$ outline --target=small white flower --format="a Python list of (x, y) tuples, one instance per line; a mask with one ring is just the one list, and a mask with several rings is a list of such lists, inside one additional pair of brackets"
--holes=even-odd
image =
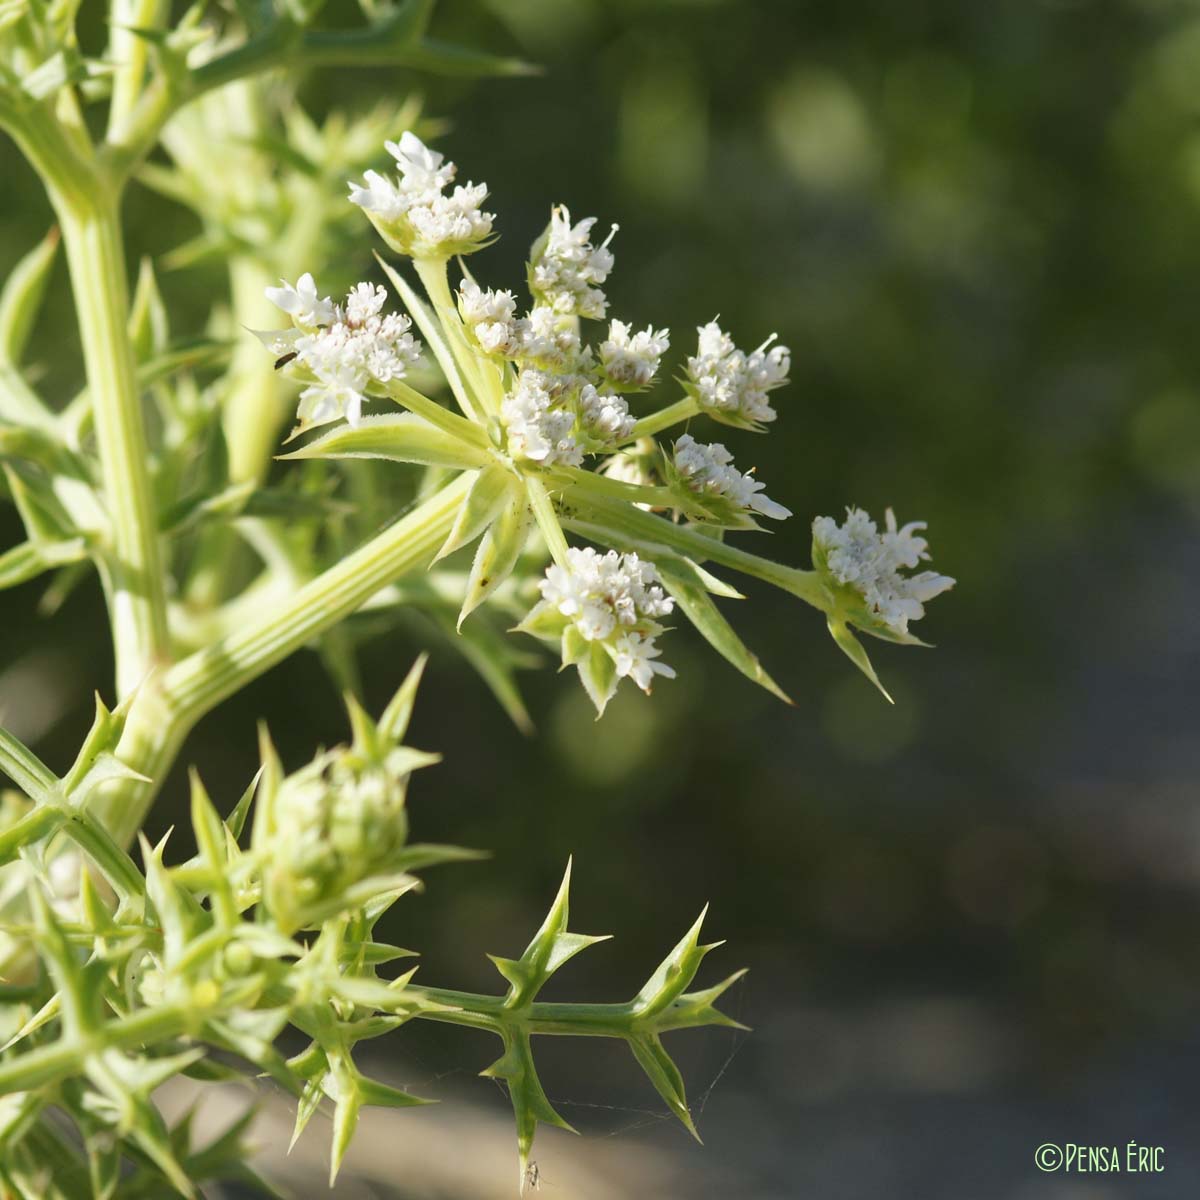
[(658, 370), (662, 356), (669, 347), (669, 330), (656, 330), (648, 326), (644, 331), (632, 333), (630, 325), (615, 319), (610, 323), (608, 339), (601, 344), (599, 352), (601, 366), (608, 380), (615, 386), (632, 389), (641, 389), (649, 386)]
[(391, 245), (401, 253), (445, 258), (478, 250), (490, 237), (494, 215), (481, 209), (488, 192), (485, 184), (458, 185), (447, 195), (445, 190), (455, 177), (456, 167), (437, 152), (425, 146), (415, 135), (407, 131), (397, 143), (386, 143), (386, 147), (396, 160), (400, 174), (395, 183), (374, 171), (365, 172), (363, 184), (350, 183), (350, 201), (365, 210)]
[(500, 414), (507, 433), (508, 450), (515, 458), (528, 460), (542, 466), (557, 464), (577, 466), (582, 462), (582, 454), (572, 434), (575, 421), (574, 414), (566, 404), (561, 381), (538, 370), (528, 368), (521, 371), (515, 386), (503, 399)]
[(523, 362), (562, 374), (568, 374), (585, 369), (590, 362), (590, 351), (583, 350), (576, 321), (569, 315), (565, 316), (545, 304), (536, 304), (525, 318), (517, 323), (521, 344), (519, 356)]
[(390, 223), (402, 219), (411, 203), (399, 187), (376, 171), (369, 170), (364, 173), (365, 185), (350, 183), (349, 199), (354, 204), (384, 222)]
[(923, 617), (925, 603), (951, 588), (955, 580), (928, 570), (908, 577), (900, 573), (905, 569), (910, 570), (929, 559), (928, 542), (917, 533), (926, 528), (925, 522), (912, 522), (899, 528), (892, 509), (887, 509), (885, 527), (882, 534), (864, 509), (848, 508), (846, 520), (840, 527), (832, 517), (818, 517), (813, 524), (813, 536), (830, 574), (838, 583), (850, 586), (861, 595), (868, 609), (875, 614), (895, 633), (906, 636), (908, 622)]
[(791, 511), (762, 494), (765, 486), (750, 473), (742, 474), (733, 465), (733, 457), (723, 444), (717, 443), (708, 445), (696, 442), (690, 435), (685, 434), (676, 441), (673, 456), (675, 469), (688, 488), (705, 498), (717, 498), (744, 512), (750, 510), (772, 519), (781, 520), (791, 516)]
[(661, 675), (666, 678), (676, 678), (676, 672), (670, 666), (653, 660), (661, 657), (661, 651), (657, 649), (654, 637), (630, 631), (618, 637), (615, 643), (615, 664), (618, 677), (630, 677), (644, 692), (650, 692), (654, 675)]
[(566, 206), (556, 206), (552, 211), (550, 224), (531, 262), (530, 286), (537, 300), (560, 314), (602, 319), (608, 304), (601, 288), (613, 266), (614, 258), (608, 246), (618, 227), (613, 225), (608, 237), (599, 247), (593, 246), (589, 236), (597, 218), (586, 218), (573, 225)]
[(385, 141), (385, 148), (396, 160), (401, 176), (401, 186), (403, 190), (420, 196), (431, 192), (441, 192), (455, 177), (457, 169), (454, 163), (445, 162), (444, 155), (428, 147), (411, 131), (405, 131), (401, 136), (399, 143)]
[(364, 282), (360, 282), (353, 287), (347, 296), (344, 315), (345, 322), (353, 327), (361, 326), (380, 313), (387, 297), (386, 291), (383, 287)]
[(265, 291), (266, 299), (291, 316), (297, 326), (308, 328), (327, 324), (334, 319), (334, 306), (329, 297), (319, 298), (312, 273), (304, 273), (294, 287), (285, 280), (281, 280), (281, 287), (268, 287)]
[(772, 422), (777, 415), (769, 403), (768, 393), (786, 384), (791, 352), (784, 346), (771, 346), (774, 335), (748, 355), (738, 349), (715, 321), (699, 328), (697, 355), (688, 359), (687, 374), (691, 391), (700, 406), (718, 418), (753, 425)]
[(593, 441), (603, 447), (612, 447), (627, 439), (632, 432), (635, 422), (623, 397), (598, 391), (592, 384), (588, 383), (581, 388), (578, 402), (580, 424), (584, 433)]

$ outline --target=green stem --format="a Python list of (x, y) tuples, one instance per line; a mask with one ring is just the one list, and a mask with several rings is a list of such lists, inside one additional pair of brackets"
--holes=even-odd
[(687, 1027), (696, 1023), (686, 1018), (672, 1020), (670, 1009), (649, 1018), (632, 1003), (565, 1003), (536, 1001), (514, 1008), (508, 1007), (504, 997), (408, 983), (399, 994), (410, 1000), (426, 1001), (435, 1007), (415, 1012), (415, 1018), (501, 1032), (505, 1027), (523, 1028), (532, 1035), (582, 1036), (625, 1038), (636, 1032), (658, 1032)]
[(39, 758), (8, 731), (0, 727), (0, 769), (31, 799), (40, 802), (57, 786), (58, 780)]
[(276, 611), (265, 614), (213, 646), (205, 648), (173, 667), (163, 678), (163, 691), (174, 710), (198, 715), (247, 684), (252, 679), (360, 607), (377, 592), (408, 571), (428, 565), (448, 533), (474, 477), (469, 473), (460, 476), (402, 519), (304, 586)]
[(113, 559), (110, 566), (112, 621), (116, 657), (118, 697), (127, 696), (153, 666), (165, 660), (167, 652), (166, 604), (156, 516), (147, 466), (148, 455), (133, 351), (127, 329), (129, 303), (119, 217), (119, 197), (101, 185), (86, 205), (70, 202), (52, 190), (61, 225), (74, 292), (111, 528)]
[(524, 477), (526, 492), (536, 521), (555, 563), (564, 568), (568, 566), (568, 547), (564, 533), (549, 496), (544, 485), (540, 479), (531, 474)]
[(64, 1039), (28, 1052), (0, 1064), (0, 1096), (27, 1091), (82, 1073), (86, 1060), (94, 1054), (113, 1049), (131, 1049), (164, 1041), (179, 1036), (195, 1025), (198, 1016), (192, 1009), (181, 1007), (164, 1007), (141, 1010), (126, 1018), (105, 1023), (96, 1039)]
[(466, 343), (461, 320), (451, 294), (448, 279), (448, 262), (444, 259), (414, 258), (414, 268), (431, 302), (455, 361), (464, 380), (470, 381), (464, 399), (468, 406), (467, 416), (481, 424), (485, 416), (474, 409), (473, 401), (485, 402), (487, 393), (480, 375), (478, 357)]
[(162, 0), (113, 0), (110, 40), (110, 60), (117, 65), (113, 81), (113, 87), (109, 113), (109, 131), (116, 130), (124, 123), (141, 95), (149, 58), (149, 42), (133, 30), (162, 28), (168, 11)]
[(605, 537), (623, 537), (638, 545), (648, 547), (651, 554), (656, 546), (675, 553), (681, 553), (699, 563), (712, 561), (769, 583), (794, 595), (824, 612), (829, 612), (831, 601), (819, 573), (786, 566), (745, 551), (683, 525), (679, 525), (630, 505), (573, 485), (564, 490), (564, 499), (574, 511), (562, 521), (566, 527), (593, 539), (601, 529)]
[(700, 408), (694, 398), (688, 396), (655, 413), (649, 415), (636, 422), (627, 442), (632, 442), (642, 437), (654, 435), (672, 426), (699, 414)]

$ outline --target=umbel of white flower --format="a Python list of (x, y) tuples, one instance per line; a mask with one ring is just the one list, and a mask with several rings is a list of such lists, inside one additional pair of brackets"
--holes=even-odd
[(673, 612), (674, 601), (661, 587), (655, 566), (633, 554), (603, 553), (589, 547), (569, 549), (565, 565), (551, 565), (540, 585), (542, 599), (518, 628), (546, 640), (560, 641), (563, 665), (575, 665), (589, 695), (601, 714), (622, 678), (628, 678), (649, 694), (655, 676), (674, 678), (674, 670), (660, 662), (656, 639), (665, 629), (657, 621)]
[(791, 511), (764, 495), (764, 485), (750, 473), (741, 473), (733, 465), (733, 456), (721, 442), (708, 445), (698, 442), (687, 433), (676, 441), (673, 454), (666, 472), (684, 502), (685, 510), (697, 518), (733, 527), (754, 527), (751, 511), (772, 519), (781, 520), (791, 516)]
[[(918, 533), (926, 528), (925, 522), (911, 522), (900, 528), (890, 507), (886, 512), (885, 527), (882, 532), (864, 510), (851, 507), (841, 526), (832, 517), (818, 517), (813, 524), (813, 564), (851, 598), (843, 616), (868, 632), (898, 640), (912, 640), (907, 624), (924, 616), (924, 604), (954, 586), (954, 579), (929, 570), (913, 575), (902, 574), (929, 559), (928, 542)], [(854, 601), (866, 612), (855, 610)]]
[(357, 283), (347, 296), (344, 305), (334, 305), (328, 297), (319, 298), (312, 274), (303, 274), (294, 287), (284, 281), (281, 287), (266, 289), (267, 298), (291, 316), (296, 328), (259, 335), (271, 351), (280, 356), (280, 367), (306, 385), (300, 396), (298, 414), (301, 429), (346, 417), (351, 425), (358, 425), (367, 394), (385, 391), (388, 384), (402, 378), (420, 356), (420, 345), (410, 332), (412, 322), (405, 314), (381, 312), (388, 295), (384, 288), (365, 282)]
[(760, 429), (763, 424), (774, 421), (777, 415), (768, 400), (769, 392), (785, 385), (790, 364), (790, 352), (785, 346), (771, 346), (774, 335), (749, 355), (737, 348), (714, 320), (698, 329), (698, 346), (696, 355), (687, 360), (686, 387), (701, 409), (718, 421), (745, 428)]
[(385, 142), (387, 151), (396, 159), (399, 175), (392, 180), (372, 170), (365, 173), (363, 184), (350, 183), (350, 200), (364, 210), (390, 247), (399, 253), (419, 258), (444, 259), (477, 251), (490, 241), (494, 216), (481, 208), (487, 196), (486, 184), (457, 185), (450, 194), (445, 191), (455, 177), (458, 168), (407, 130), (398, 143)]

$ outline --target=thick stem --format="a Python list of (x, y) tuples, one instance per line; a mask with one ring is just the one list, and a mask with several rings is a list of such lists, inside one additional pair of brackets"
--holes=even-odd
[(163, 677), (162, 688), (170, 706), (179, 713), (199, 715), (350, 614), (403, 573), (428, 565), (449, 531), (473, 480), (473, 472), (461, 475), (393, 525), (298, 590), (285, 604), (176, 665)]
[(129, 305), (118, 207), (120, 198), (100, 183), (90, 201), (81, 205), (52, 192), (59, 215), (73, 287), (111, 528), (111, 615), (116, 656), (118, 697), (127, 696), (152, 667), (165, 661), (167, 650), (166, 604), (157, 523), (147, 466), (148, 454), (133, 350), (127, 330)]

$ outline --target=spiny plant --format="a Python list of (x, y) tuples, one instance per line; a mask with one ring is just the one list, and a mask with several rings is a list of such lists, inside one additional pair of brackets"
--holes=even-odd
[[(516, 1116), (522, 1180), (537, 1123), (564, 1125), (537, 1080), (533, 1035), (605, 1036), (625, 1041), (671, 1110), (694, 1133), (681, 1078), (661, 1040), (672, 1029), (731, 1023), (714, 1005), (731, 981), (689, 992), (705, 953), (698, 921), (629, 1003), (560, 1005), (537, 998), (548, 977), (597, 938), (568, 931), (568, 873), (546, 920), (520, 959), (493, 958), (508, 989), (495, 997), (432, 987), (379, 970), (411, 953), (375, 938), (376, 924), (427, 867), (471, 855), (453, 847), (408, 842), (408, 777), (437, 757), (404, 747), (419, 666), (376, 722), (349, 698), (352, 740), (287, 774), (264, 731), (260, 774), (236, 803), (215, 806), (194, 773), (190, 808), (197, 855), (175, 865), (139, 831), (195, 721), (294, 651), (314, 645), (337, 685), (353, 698), (357, 640), (417, 612), (471, 662), (518, 725), (529, 726), (515, 671), (537, 660), (511, 631), (552, 646), (602, 713), (624, 678), (646, 692), (673, 673), (657, 645), (677, 609), (735, 669), (783, 697), (713, 600), (741, 597), (714, 569), (766, 580), (820, 611), (839, 647), (878, 684), (856, 632), (915, 644), (909, 625), (952, 580), (917, 567), (928, 555), (920, 524), (877, 526), (862, 510), (813, 522), (813, 570), (782, 565), (725, 540), (791, 514), (720, 444), (660, 435), (701, 418), (754, 434), (775, 420), (771, 394), (787, 382), (789, 352), (772, 339), (745, 353), (714, 320), (703, 325), (669, 396), (653, 398), (670, 332), (613, 319), (589, 342), (584, 321), (605, 321), (612, 246), (558, 205), (527, 260), (528, 306), (477, 281), (464, 261), (496, 237), (485, 184), (454, 185), (456, 167), (420, 139), (436, 129), (408, 102), (317, 122), (302, 111), (287, 83), (299, 67), (339, 63), (512, 74), (522, 65), (430, 39), (431, 3), (365, 4), (360, 27), (319, 28), (319, 3), (193, 5), (175, 25), (160, 0), (113, 0), (109, 45), (99, 57), (80, 51), (71, 0), (0, 2), (0, 120), (44, 182), (58, 226), (13, 269), (0, 295), (0, 461), (27, 540), (0, 555), (0, 586), (50, 575), (42, 606), (53, 609), (93, 567), (106, 597), (114, 647), (116, 704), (102, 704), (74, 763), (60, 776), (0, 729), (0, 767), (15, 785), (0, 814), (0, 970), (6, 982), (0, 1057), (0, 1182), (15, 1196), (189, 1195), (214, 1176), (252, 1177), (241, 1123), (210, 1145), (196, 1146), (190, 1119), (168, 1129), (150, 1093), (176, 1074), (202, 1081), (262, 1072), (298, 1096), (297, 1135), (325, 1099), (333, 1106), (332, 1178), (365, 1104), (404, 1106), (419, 1100), (362, 1074), (353, 1049), (416, 1018), (493, 1031), (503, 1054), (486, 1072), (507, 1085)], [(228, 292), (197, 336), (173, 337), (154, 263), (143, 262), (130, 295), (120, 215), (122, 194), (133, 179), (194, 211), (201, 231), (157, 265), (181, 271), (214, 260), (228, 271)], [(23, 359), (60, 242), (70, 270), (87, 385), (65, 403), (40, 394)], [(386, 287), (361, 280), (337, 303), (315, 283), (351, 254), (364, 212), (401, 265), (379, 257)], [(273, 467), (290, 409), (298, 423)], [(287, 1058), (281, 1045), (299, 1033), (307, 1048)], [(386, 149), (396, 173), (376, 170)]]

